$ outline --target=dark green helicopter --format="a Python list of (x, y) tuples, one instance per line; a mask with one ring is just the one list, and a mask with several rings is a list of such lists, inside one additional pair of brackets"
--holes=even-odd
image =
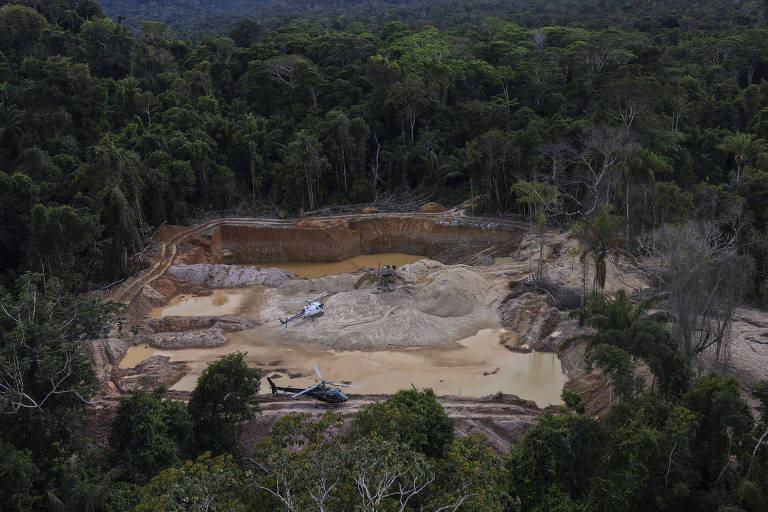
[(330, 386), (340, 386), (347, 387), (362, 388), (363, 386), (339, 383), (331, 382), (327, 382), (320, 373), (316, 365), (314, 365), (314, 369), (318, 376), (321, 382), (305, 389), (289, 387), (277, 387), (269, 377), (266, 377), (272, 389), (272, 393), (276, 395), (280, 391), (284, 392), (295, 398), (301, 395), (306, 394), (320, 401), (334, 404), (346, 402), (349, 398), (338, 389)]

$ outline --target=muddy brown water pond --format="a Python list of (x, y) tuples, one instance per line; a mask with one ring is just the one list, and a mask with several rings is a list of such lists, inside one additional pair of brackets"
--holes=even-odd
[(383, 267), (387, 265), (394, 265), (398, 267), (418, 261), (426, 257), (423, 256), (399, 253), (377, 253), (379, 254), (361, 255), (338, 262), (307, 263), (303, 262), (263, 263), (258, 266), (284, 269), (296, 273), (299, 277), (311, 279), (327, 275), (354, 272), (361, 268), (370, 268)]
[[(567, 378), (556, 355), (551, 353), (532, 352), (527, 354), (511, 352), (499, 344), (499, 337), (503, 330), (498, 328), (480, 330), (476, 335), (464, 339), (455, 344), (441, 347), (419, 347), (374, 351), (329, 350), (304, 345), (288, 344), (268, 340), (263, 327), (228, 335), (230, 342), (224, 346), (210, 349), (156, 350), (142, 346), (132, 347), (125, 356), (135, 365), (137, 359), (157, 354), (167, 356), (172, 360), (189, 362), (191, 372), (170, 388), (178, 390), (192, 390), (200, 374), (207, 365), (232, 352), (247, 352), (247, 359), (250, 365), (262, 368), (263, 376), (270, 376), (277, 385), (305, 387), (317, 382), (312, 367), (316, 363), (326, 379), (363, 385), (363, 389), (344, 389), (350, 393), (391, 393), (414, 386), (418, 388), (431, 387), (439, 395), (486, 396), (500, 391), (533, 400), (541, 407), (561, 403), (560, 394)], [(262, 393), (269, 390), (266, 380), (262, 384)]]
[(155, 349), (146, 344), (142, 344), (130, 348), (121, 360), (118, 366), (121, 369), (132, 368), (155, 354)]
[(155, 308), (148, 314), (152, 318), (158, 318), (162, 316), (207, 316), (214, 315), (219, 316), (235, 314), (260, 293), (259, 287), (237, 289), (216, 289), (211, 295), (195, 296), (182, 294), (175, 297), (166, 305)]

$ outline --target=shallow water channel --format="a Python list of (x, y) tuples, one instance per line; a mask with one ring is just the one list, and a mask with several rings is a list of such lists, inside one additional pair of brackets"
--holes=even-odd
[(244, 307), (261, 295), (261, 287), (250, 287), (252, 288), (229, 289), (214, 289), (212, 294), (203, 296), (179, 295), (173, 298), (167, 305), (155, 308), (148, 314), (152, 318), (157, 318), (165, 316), (219, 316), (241, 314)]

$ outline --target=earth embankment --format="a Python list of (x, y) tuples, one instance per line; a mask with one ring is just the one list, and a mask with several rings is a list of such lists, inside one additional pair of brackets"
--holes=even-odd
[(348, 219), (340, 218), (325, 220), (301, 220), (288, 223), (229, 222), (214, 226), (203, 233), (193, 242), (203, 250), (195, 252), (201, 263), (258, 264), (278, 262), (331, 262), (344, 260), (361, 254), (388, 253), (418, 254), (446, 263), (454, 263), (470, 255), (489, 250), (498, 251), (516, 246), (525, 232), (525, 228), (518, 224), (462, 219), (449, 216), (441, 217), (428, 216), (410, 217), (400, 216), (374, 216)]

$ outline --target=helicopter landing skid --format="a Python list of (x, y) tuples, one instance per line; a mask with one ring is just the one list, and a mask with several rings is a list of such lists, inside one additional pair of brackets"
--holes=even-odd
[(324, 403), (318, 402), (315, 404), (315, 408), (326, 410), (334, 410), (339, 408), (343, 406), (343, 403), (334, 403), (336, 404), (328, 403)]

